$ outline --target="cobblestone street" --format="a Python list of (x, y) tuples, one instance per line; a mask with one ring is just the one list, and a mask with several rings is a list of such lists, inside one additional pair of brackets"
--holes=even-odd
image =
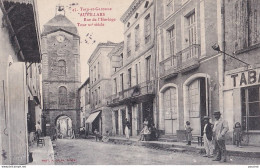
[(58, 165), (137, 165), (135, 164), (142, 165), (152, 164), (157, 165), (201, 165), (224, 164), (251, 165), (260, 164), (260, 158), (247, 158), (230, 156), (227, 163), (221, 163), (212, 161), (212, 159), (202, 157), (202, 155), (188, 152), (184, 153), (176, 153), (168, 151), (137, 146), (126, 145), (122, 145), (110, 143), (95, 142), (94, 140), (78, 139), (59, 139), (54, 143), (56, 143), (55, 152), (55, 164)]

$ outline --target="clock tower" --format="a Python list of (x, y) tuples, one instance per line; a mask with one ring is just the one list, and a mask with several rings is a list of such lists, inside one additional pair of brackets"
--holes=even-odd
[[(80, 40), (76, 26), (66, 17), (65, 14), (58, 14), (44, 25), (44, 29), (42, 33), (42, 78), (43, 100), (43, 131), (45, 135), (52, 136), (56, 131), (61, 132), (67, 136), (71, 136), (73, 129), (76, 133), (79, 127), (79, 114), (78, 89), (80, 85), (80, 59), (79, 48)], [(60, 5), (57, 11), (61, 11), (63, 10)]]

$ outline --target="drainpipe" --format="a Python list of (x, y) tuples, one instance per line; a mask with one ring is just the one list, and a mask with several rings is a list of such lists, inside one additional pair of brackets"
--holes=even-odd
[(221, 46), (222, 45), (221, 47), (223, 52), (223, 82), (222, 86), (226, 85), (225, 84), (225, 55), (226, 49), (225, 51), (226, 46), (225, 48), (226, 43), (225, 38), (225, 0), (222, 0), (221, 5), (221, 15), (222, 29), (221, 34), (222, 32), (222, 42)]

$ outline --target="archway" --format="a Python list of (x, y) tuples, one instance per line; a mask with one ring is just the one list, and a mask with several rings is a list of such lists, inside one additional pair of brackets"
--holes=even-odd
[(179, 128), (179, 123), (178, 104), (178, 88), (176, 84), (170, 83), (165, 85), (160, 89), (159, 96), (159, 106), (161, 107), (159, 111), (159, 129), (165, 130), (165, 134), (176, 134), (176, 130), (180, 129)]
[(55, 126), (56, 124), (56, 130), (58, 134), (58, 135), (62, 135), (63, 137), (64, 138), (73, 136), (72, 135), (73, 126), (72, 128), (72, 122), (71, 118), (65, 115), (61, 115), (63, 116), (58, 116), (56, 119)]
[(184, 125), (186, 121), (190, 121), (191, 125), (193, 128), (193, 134), (196, 135), (202, 135), (203, 127), (202, 129), (203, 124), (203, 120), (202, 118), (207, 115), (209, 115), (209, 113), (211, 98), (209, 89), (210, 83), (210, 76), (201, 72), (190, 77), (185, 81), (183, 85), (184, 103)]

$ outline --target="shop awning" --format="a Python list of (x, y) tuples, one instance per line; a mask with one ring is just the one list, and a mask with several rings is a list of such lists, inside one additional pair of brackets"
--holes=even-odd
[(99, 115), (100, 111), (98, 112), (97, 112), (90, 114), (90, 115), (86, 121), (86, 123), (91, 123), (95, 120), (98, 115)]

